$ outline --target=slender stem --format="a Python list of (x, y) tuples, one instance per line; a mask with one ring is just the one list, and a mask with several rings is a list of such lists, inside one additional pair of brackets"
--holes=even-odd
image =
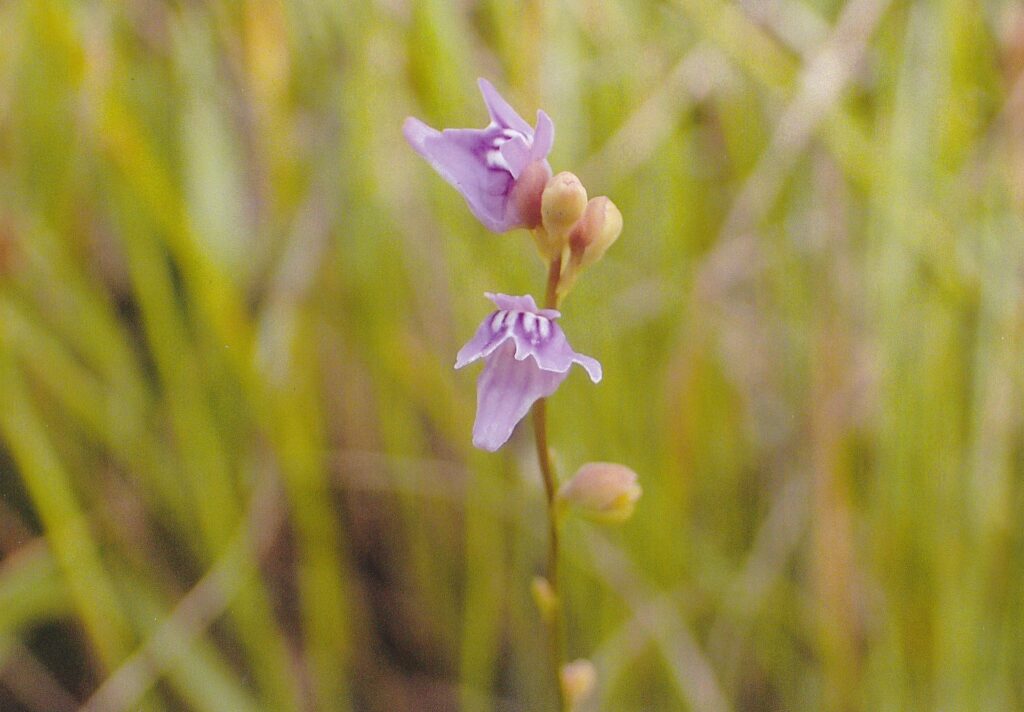
[[(554, 604), (548, 615), (550, 656), (556, 688), (559, 710), (568, 711), (567, 702), (562, 689), (560, 672), (563, 664), (563, 629), (561, 597), (559, 587), (559, 524), (557, 500), (557, 477), (548, 446), (546, 398), (536, 400), (532, 410), (535, 440), (539, 465), (543, 480), (548, 508), (549, 541), (546, 577), (554, 597)], [(557, 292), (561, 269), (561, 259), (557, 258), (550, 264), (545, 299), (545, 308), (557, 308)]]
[(552, 260), (549, 269), (546, 288), (544, 307), (550, 309), (557, 309), (558, 305), (558, 287), (560, 282), (562, 262), (561, 255)]

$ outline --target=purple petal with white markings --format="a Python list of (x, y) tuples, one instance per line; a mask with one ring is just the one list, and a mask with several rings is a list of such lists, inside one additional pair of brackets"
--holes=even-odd
[(519, 133), (532, 137), (533, 131), (527, 122), (519, 116), (517, 112), (511, 107), (489, 81), (483, 78), (478, 78), (478, 84), (490, 117), (494, 123), (503, 128), (511, 129)]
[[(412, 117), (406, 119), (402, 130), (410, 145), (427, 160), (437, 173), (462, 194), (472, 212), (490, 231), (503, 232), (528, 225), (533, 217), (521, 206), (531, 204), (520, 195), (517, 200), (511, 199), (519, 177), (531, 162), (541, 162), (550, 176), (550, 168), (546, 159), (553, 141), (553, 126), (549, 117), (542, 111), (538, 112), (537, 134), (504, 100), (490, 83), (480, 79), (480, 88), (492, 122), (484, 129), (447, 129), (439, 131)], [(528, 190), (534, 190), (532, 183), (527, 182)]]
[(595, 359), (573, 351), (564, 333), (555, 321), (560, 315), (556, 310), (539, 310), (531, 296), (514, 296), (486, 293), (499, 309), (486, 317), (473, 337), (457, 354), (455, 368), (461, 368), (481, 358), (485, 359), (485, 367), (478, 383), (478, 407), (474, 430), (474, 445), (493, 451), (507, 440), (515, 426), (538, 398), (551, 395), (566, 377), (573, 363), (581, 365), (595, 384), (602, 379), (601, 365)]

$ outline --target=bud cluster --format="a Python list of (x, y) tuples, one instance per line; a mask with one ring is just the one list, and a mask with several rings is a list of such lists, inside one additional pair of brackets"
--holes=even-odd
[(623, 221), (621, 213), (606, 195), (588, 199), (587, 191), (578, 177), (570, 172), (561, 172), (548, 179), (540, 194), (539, 219), (531, 224), (539, 252), (548, 264), (560, 259), (559, 296), (564, 296), (571, 288), (582, 270), (600, 260), (622, 231)]

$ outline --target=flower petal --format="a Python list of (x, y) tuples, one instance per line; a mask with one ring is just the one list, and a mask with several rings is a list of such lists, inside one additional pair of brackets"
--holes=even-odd
[(537, 313), (538, 309), (536, 303), (531, 295), (517, 296), (513, 296), (500, 293), (495, 293), (485, 292), (484, 296), (491, 300), (497, 308), (502, 310), (527, 311)]
[(532, 357), (542, 370), (567, 374), (573, 363), (577, 363), (585, 369), (594, 383), (599, 382), (603, 376), (602, 368), (599, 362), (591, 357), (575, 352), (570, 345), (562, 329), (555, 322), (540, 316), (529, 315), (532, 319), (525, 316), (516, 322), (511, 334), (516, 346), (515, 358), (521, 360)]
[(603, 377), (603, 370), (600, 362), (593, 358), (582, 354), (576, 353), (572, 361), (584, 368), (593, 383), (599, 383)]
[(439, 136), (440, 132), (427, 125), (423, 122), (413, 117), (407, 117), (403, 124), (403, 133), (408, 141), (416, 150), (421, 152), (421, 148), (424, 143), (426, 138), (432, 136)]
[(470, 341), (465, 344), (458, 352), (454, 369), (460, 369), (481, 358), (487, 358), (502, 342), (510, 337), (509, 329), (503, 327), (495, 329), (493, 325), (493, 319), (502, 312), (493, 312), (482, 323)]
[(487, 228), (495, 232), (506, 232), (514, 227), (515, 219), (509, 215), (507, 198), (513, 183), (512, 175), (502, 167), (488, 167), (485, 156), (491, 147), (492, 133), (497, 130), (449, 129), (439, 132), (411, 116), (404, 123), (403, 132), (411, 146), (427, 160), (437, 173), (461, 193), (473, 213)]
[(510, 128), (528, 137), (533, 137), (533, 130), (526, 121), (521, 118), (515, 111), (503, 98), (489, 81), (483, 78), (478, 78), (478, 85), (491, 118), (495, 123), (504, 128)]
[(537, 125), (533, 141), (531, 152), (531, 160), (541, 160), (546, 159), (552, 148), (554, 137), (554, 126), (552, 121), (548, 115), (542, 110), (538, 110), (537, 115)]
[(532, 152), (531, 148), (523, 137), (516, 135), (511, 138), (500, 145), (499, 152), (513, 178), (518, 180), (522, 172), (531, 160)]
[(516, 425), (526, 414), (538, 398), (551, 396), (565, 378), (567, 374), (542, 370), (532, 359), (521, 361), (515, 358), (515, 347), (506, 341), (488, 360), (478, 382), (477, 412), (473, 432), (473, 442), (476, 447), (492, 452), (501, 447), (510, 437)]

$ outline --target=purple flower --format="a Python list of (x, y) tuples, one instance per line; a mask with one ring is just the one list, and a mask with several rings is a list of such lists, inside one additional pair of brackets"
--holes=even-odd
[(406, 118), (402, 131), (412, 147), (424, 157), (441, 176), (462, 194), (473, 213), (489, 230), (501, 233), (520, 227), (534, 228), (539, 224), (540, 194), (552, 171), (546, 159), (552, 147), (554, 129), (552, 122), (545, 112), (538, 110), (536, 131), (530, 127), (499, 94), (487, 80), (480, 78), (478, 82), (492, 122), (484, 129), (446, 129), (439, 132), (413, 117)]
[(516, 425), (526, 414), (538, 398), (550, 396), (567, 376), (574, 361), (584, 367), (594, 384), (602, 379), (602, 367), (596, 359), (573, 352), (561, 328), (554, 322), (561, 314), (553, 309), (539, 309), (531, 296), (514, 297), (502, 294), (485, 293), (499, 308), (486, 318), (473, 337), (458, 353), (455, 368), (459, 369), (483, 357), (486, 363), (478, 382), (476, 418), (473, 431), (473, 442), (476, 447), (493, 452), (507, 441)]

